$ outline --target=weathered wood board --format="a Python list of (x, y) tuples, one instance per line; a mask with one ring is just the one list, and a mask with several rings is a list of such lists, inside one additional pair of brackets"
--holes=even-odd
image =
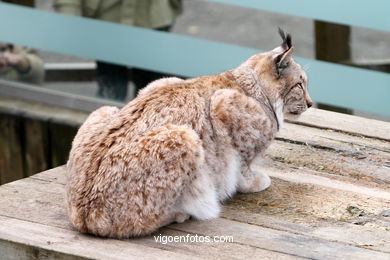
[(87, 113), (74, 111), (67, 109), (24, 101), (10, 98), (0, 97), (0, 184), (2, 184), (23, 178), (45, 170), (65, 163), (69, 152), (71, 143), (78, 128), (88, 115)]
[[(249, 194), (238, 194), (224, 203), (224, 210), (220, 218), (207, 221), (190, 220), (182, 224), (172, 224), (147, 237), (123, 240), (105, 239), (78, 233), (70, 224), (65, 213), (64, 204), (65, 167), (63, 166), (37, 174), (28, 178), (0, 186), (0, 259), (73, 259), (77, 258), (112, 259), (279, 259), (390, 259), (390, 123), (371, 120), (313, 109), (296, 119), (289, 118), (278, 136), (266, 153), (265, 158), (258, 161), (252, 166), (269, 174), (272, 179), (272, 186), (264, 192)], [(155, 236), (200, 237), (233, 236), (233, 242), (218, 243), (186, 242), (155, 242)]]

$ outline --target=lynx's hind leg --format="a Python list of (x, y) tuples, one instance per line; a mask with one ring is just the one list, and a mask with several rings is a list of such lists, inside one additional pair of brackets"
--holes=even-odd
[(219, 202), (218, 195), (210, 170), (208, 169), (206, 165), (202, 165), (197, 171), (195, 179), (190, 184), (182, 195), (178, 202), (175, 206), (174, 211), (180, 213), (189, 214), (197, 219), (202, 220), (217, 218), (219, 215), (221, 210), (221, 206)]
[(99, 124), (107, 120), (112, 118), (119, 110), (119, 108), (112, 106), (103, 106), (94, 111), (88, 116), (86, 120), (83, 124), (83, 126), (91, 126), (97, 124)]
[(84, 220), (83, 214), (84, 208), (77, 206), (79, 202), (83, 200), (83, 196), (78, 193), (85, 186), (87, 181), (85, 178), (85, 166), (89, 159), (89, 154), (94, 150), (90, 148), (95, 144), (100, 142), (106, 125), (116, 114), (120, 110), (116, 107), (104, 106), (91, 113), (78, 131), (73, 141), (67, 164), (67, 179), (65, 200), (67, 204), (67, 210), (71, 221), (80, 231), (85, 232), (87, 231)]
[(79, 129), (77, 134), (73, 142), (75, 146), (80, 145), (79, 142), (83, 140), (88, 141), (84, 139), (92, 138), (94, 136), (98, 136), (104, 127), (116, 114), (120, 110), (116, 107), (110, 106), (103, 106), (94, 111), (90, 114), (82, 125)]
[[(112, 218), (113, 227), (108, 236), (113, 237), (125, 237), (149, 234), (162, 226), (174, 221), (184, 221), (188, 216), (174, 210), (174, 206), (181, 194), (185, 191), (196, 176), (197, 170), (204, 162), (204, 152), (198, 136), (195, 131), (185, 126), (171, 125), (167, 125), (153, 129), (145, 134), (137, 141), (132, 143), (130, 147), (120, 149), (123, 163), (127, 169), (123, 174), (123, 180), (118, 183), (116, 188), (107, 193), (112, 194), (116, 204), (123, 205), (123, 208), (116, 208), (108, 211), (117, 217)], [(99, 227), (99, 223), (90, 223), (90, 230), (93, 230), (93, 226)]]
[(85, 149), (91, 146), (95, 143), (100, 142), (106, 126), (108, 122), (113, 119), (119, 110), (117, 107), (105, 106), (94, 111), (88, 116), (86, 120), (79, 129), (72, 143), (72, 147), (70, 153), (68, 163), (68, 169), (74, 163), (76, 162), (73, 160), (78, 158), (79, 162), (81, 157), (83, 158), (82, 154)]

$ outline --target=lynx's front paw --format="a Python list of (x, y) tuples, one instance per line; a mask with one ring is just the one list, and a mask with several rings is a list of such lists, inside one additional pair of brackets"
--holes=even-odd
[(175, 223), (182, 223), (189, 219), (191, 216), (189, 214), (183, 213), (172, 213), (171, 215), (167, 216), (165, 220), (162, 222), (161, 227)]
[(172, 222), (181, 223), (182, 223), (189, 219), (191, 216), (189, 214), (183, 213), (177, 213), (174, 217), (174, 221)]
[(266, 189), (270, 186), (271, 182), (271, 181), (270, 177), (266, 174), (259, 172), (250, 172), (250, 173), (245, 175), (245, 176), (241, 175), (238, 191), (242, 193), (248, 193), (259, 192)]

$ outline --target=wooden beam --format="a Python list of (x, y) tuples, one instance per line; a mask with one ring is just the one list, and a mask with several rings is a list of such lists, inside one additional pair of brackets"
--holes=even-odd
[[(316, 59), (329, 62), (344, 63), (350, 63), (351, 56), (350, 39), (350, 27), (343, 25), (320, 21), (315, 21), (315, 49)], [(353, 113), (352, 109), (345, 108), (338, 106), (333, 106), (321, 103), (318, 103), (318, 108), (333, 111), (349, 114)]]

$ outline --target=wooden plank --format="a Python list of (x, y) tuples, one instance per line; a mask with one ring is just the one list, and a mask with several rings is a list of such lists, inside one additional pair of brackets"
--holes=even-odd
[(24, 131), (25, 149), (24, 153), (25, 163), (25, 172), (28, 177), (39, 172), (41, 172), (51, 167), (50, 161), (49, 140), (49, 135), (47, 123), (40, 121), (32, 119), (24, 118)]
[(263, 211), (263, 213), (259, 206), (257, 211), (252, 210), (248, 207), (240, 206), (229, 203), (224, 208), (222, 217), (231, 220), (283, 231), (287, 231), (296, 234), (325, 239), (329, 241), (334, 241), (365, 248), (377, 250), (383, 252), (390, 253), (390, 233), (383, 229), (343, 222), (339, 222), (329, 221), (303, 214), (286, 215), (282, 213), (280, 214), (270, 215)]
[[(36, 247), (36, 246), (19, 243), (12, 241), (2, 240), (0, 237), (0, 244), (1, 260), (20, 260), (43, 259), (52, 259), (67, 260), (71, 260), (88, 259), (86, 258), (77, 256), (69, 254), (59, 252), (52, 250)], [(90, 259), (92, 258), (87, 258)]]
[(375, 138), (387, 141), (390, 141), (390, 123), (382, 121), (369, 119), (348, 115), (312, 108), (310, 109), (298, 117), (289, 114), (286, 118), (286, 122), (291, 122), (297, 124), (305, 125), (318, 128), (327, 129), (331, 129), (344, 132), (345, 133), (367, 137)]
[[(300, 257), (256, 247), (241, 243), (199, 243), (186, 242), (184, 243), (171, 243), (163, 244), (155, 241), (154, 236), (149, 236), (144, 238), (131, 241), (137, 244), (148, 245), (146, 246), (155, 247), (169, 251), (170, 251), (194, 255), (206, 259), (270, 259), (268, 260), (277, 259), (304, 259)], [(194, 241), (199, 234), (180, 231), (167, 227), (155, 233), (156, 236), (182, 236), (183, 239), (191, 236), (189, 240), (193, 239)]]
[(22, 244), (25, 246), (17, 248), (19, 250), (10, 250), (14, 255), (5, 256), (10, 259), (28, 259), (35, 258), (39, 256), (46, 256), (50, 251), (49, 257), (58, 256), (70, 259), (73, 256), (85, 258), (102, 259), (170, 259), (174, 258), (187, 259), (200, 259), (196, 257), (144, 246), (139, 244), (135, 244), (122, 240), (105, 239), (76, 233), (72, 231), (31, 222), (19, 220), (14, 218), (0, 217), (0, 248), (10, 248), (6, 245), (10, 243), (18, 245)]
[(64, 165), (62, 165), (39, 173), (34, 175), (29, 178), (32, 179), (36, 179), (47, 182), (51, 182), (60, 184), (65, 185), (66, 183), (66, 173), (65, 175), (66, 166)]
[(170, 227), (182, 231), (200, 234), (217, 235), (233, 235), (236, 242), (246, 244), (261, 248), (266, 248), (267, 250), (285, 253), (301, 257), (313, 259), (387, 259), (390, 255), (385, 253), (329, 241), (324, 239), (294, 234), (289, 232), (266, 228), (258, 226), (225, 219), (216, 219), (207, 221), (190, 221), (184, 224), (176, 224)]
[(296, 167), (293, 167), (276, 162), (272, 162), (268, 160), (263, 160), (261, 164), (253, 166), (253, 168), (268, 174), (279, 179), (294, 183), (298, 183), (311, 184), (329, 188), (334, 189), (356, 193), (377, 198), (386, 200), (390, 200), (390, 192), (387, 190), (388, 184), (382, 185), (386, 188), (379, 188), (371, 186), (364, 186), (359, 183), (352, 182), (348, 181), (351, 179), (343, 180), (338, 180), (331, 175), (322, 175), (315, 171), (308, 169)]
[[(390, 142), (372, 137), (362, 137), (356, 134), (350, 134), (340, 131), (329, 129), (324, 129), (291, 123), (285, 123), (277, 135), (276, 139), (282, 141), (286, 139), (292, 142), (303, 143), (317, 147), (332, 150), (341, 150), (346, 151), (351, 150), (351, 154), (352, 154), (360, 149), (362, 149), (364, 153), (366, 149), (371, 151), (380, 153), (385, 156), (390, 152)], [(385, 123), (382, 127), (386, 127)]]
[[(39, 87), (20, 82), (7, 81), (3, 79), (0, 79), (0, 109), (6, 104), (6, 108), (13, 107), (17, 108), (27, 106), (21, 103), (21, 99), (30, 102), (29, 106), (33, 108), (31, 112), (26, 110), (25, 114), (33, 116), (37, 115), (39, 116), (43, 116), (55, 119), (59, 122), (73, 123), (75, 121), (80, 121), (85, 116), (85, 112), (90, 112), (104, 105), (123, 107), (123, 103), (108, 100), (68, 93), (47, 88)], [(17, 99), (16, 104), (10, 103), (2, 99)], [(37, 110), (41, 105), (42, 107), (42, 111)], [(52, 110), (47, 110), (48, 105)], [(57, 111), (62, 113), (53, 113)], [(42, 104), (46, 104), (46, 108)], [(73, 117), (69, 115), (73, 113)]]
[[(300, 174), (296, 174), (288, 176), (282, 176), (283, 172), (270, 172), (262, 168), (258, 168), (264, 172), (276, 177), (272, 179), (272, 184), (270, 188), (261, 193), (247, 194), (237, 194), (234, 199), (244, 203), (249, 207), (253, 207), (268, 206), (264, 209), (272, 213), (275, 209), (285, 209), (287, 213), (293, 215), (297, 213), (311, 215), (320, 218), (339, 221), (343, 222), (358, 219), (360, 215), (351, 214), (347, 208), (352, 207), (359, 208), (364, 216), (375, 216), (385, 210), (390, 208), (389, 192), (373, 189), (358, 191), (359, 186), (347, 185), (346, 190), (342, 190), (342, 182), (337, 182), (330, 187), (330, 178), (322, 186), (320, 183), (321, 178), (311, 179), (302, 179), (295, 182), (291, 182), (294, 177), (298, 178), (307, 176)], [(276, 214), (281, 211), (276, 210)]]
[(72, 142), (77, 132), (78, 128), (73, 127), (68, 125), (58, 124), (53, 122), (49, 124), (49, 129), (50, 133), (49, 134), (51, 150), (51, 166), (56, 167), (65, 164), (67, 161)]
[[(261, 257), (261, 259), (300, 259), (300, 258), (285, 254), (270, 251), (237, 243), (219, 243), (211, 245), (203, 243), (156, 243), (154, 237), (150, 236), (146, 238), (127, 240), (123, 240), (103, 239), (95, 237), (78, 234), (74, 232), (39, 224), (27, 222), (10, 218), (0, 217), (0, 224), (6, 224), (8, 228), (0, 229), (0, 250), (5, 258), (1, 259), (39, 259), (42, 257), (49, 259), (83, 259), (87, 258), (100, 259), (168, 259), (176, 258), (185, 259), (244, 259)], [(186, 237), (188, 233), (168, 229), (164, 229), (158, 235), (169, 236), (181, 236)], [(7, 230), (17, 231), (20, 235), (12, 234)], [(96, 250), (99, 248), (104, 248), (104, 250)], [(25, 239), (20, 238), (25, 235)]]
[(21, 119), (17, 117), (12, 117), (4, 113), (0, 113), (0, 184), (2, 184), (16, 180), (24, 177), (23, 156), (23, 144), (22, 140), (23, 132), (23, 128)]
[(268, 156), (277, 161), (286, 163), (292, 166), (308, 168), (314, 170), (318, 173), (330, 174), (341, 177), (350, 177), (350, 182), (372, 185), (385, 188), (390, 184), (390, 142), (372, 138), (363, 138), (356, 136), (330, 130), (325, 131), (317, 128), (303, 126), (286, 123), (278, 135), (277, 140), (273, 142), (267, 151)]
[(28, 178), (22, 180), (4, 185), (0, 188), (0, 198), (1, 202), (0, 209), (0, 216), (4, 216), (19, 219), (36, 223), (46, 224), (52, 226), (72, 230), (72, 227), (66, 216), (64, 200), (64, 185), (35, 180)]
[(77, 111), (71, 108), (62, 108), (58, 106), (49, 105), (45, 105), (39, 102), (32, 102), (26, 101), (21, 99), (9, 98), (2, 96), (0, 99), (0, 112), (6, 114), (25, 117), (26, 118), (34, 119), (42, 121), (50, 121), (77, 127), (81, 125), (85, 120), (91, 111), (87, 112), (83, 112)]
[(386, 189), (390, 183), (389, 153), (384, 157), (379, 157), (375, 154), (372, 155), (367, 153), (361, 152), (352, 153), (353, 149), (343, 150), (333, 150), (329, 149), (325, 146), (318, 146), (318, 143), (299, 144), (291, 143), (287, 141), (276, 141), (268, 148), (266, 156), (276, 161), (284, 163), (285, 167), (312, 170), (311, 174), (329, 177), (329, 178), (342, 180), (366, 186), (375, 186), (379, 188)]

